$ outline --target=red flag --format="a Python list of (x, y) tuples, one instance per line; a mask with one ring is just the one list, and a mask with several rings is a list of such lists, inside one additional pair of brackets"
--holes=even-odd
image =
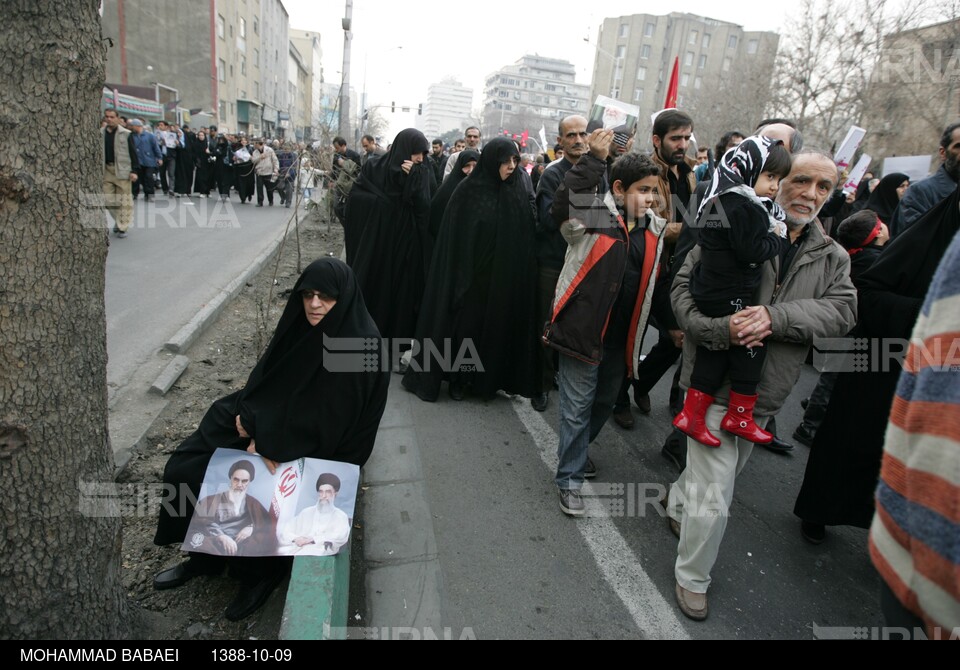
[(663, 109), (676, 108), (677, 104), (679, 80), (679, 58), (675, 56), (675, 60), (667, 92), (666, 99)]

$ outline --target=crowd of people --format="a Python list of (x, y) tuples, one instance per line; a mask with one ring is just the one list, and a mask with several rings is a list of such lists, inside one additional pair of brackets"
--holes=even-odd
[[(142, 119), (121, 117), (114, 109), (107, 109), (101, 122), (101, 132), (104, 137), (105, 192), (108, 196), (107, 205), (115, 221), (113, 232), (118, 238), (126, 237), (133, 222), (133, 203), (142, 193), (144, 201), (154, 200), (158, 191), (169, 198), (209, 198), (215, 196), (226, 202), (235, 191), (242, 204), (248, 204), (256, 194), (257, 206), (273, 206), (275, 194), (279, 195), (280, 206), (290, 207), (296, 199), (296, 189), (306, 144), (259, 137), (249, 138), (242, 131), (236, 134), (220, 133), (215, 125), (194, 130), (187, 124), (181, 125), (160, 120), (151, 126)], [(128, 143), (128, 151), (115, 163), (112, 144), (108, 150), (106, 138), (115, 139), (117, 131)], [(114, 168), (125, 168), (119, 180)]]
[[(452, 401), (504, 393), (526, 397), (536, 411), (548, 411), (554, 391), (559, 422), (558, 465), (554, 478), (563, 514), (583, 516), (582, 484), (603, 468), (591, 458), (590, 445), (611, 416), (626, 431), (636, 426), (630, 399), (641, 414), (651, 413), (650, 390), (677, 363), (670, 400), (674, 429), (661, 451), (681, 472), (661, 503), (677, 544), (675, 595), (679, 608), (689, 619), (705, 620), (713, 568), (721, 547), (738, 476), (757, 444), (782, 453), (795, 448), (778, 434), (776, 421), (817, 338), (909, 338), (915, 327), (946, 333), (948, 319), (933, 320), (928, 311), (958, 292), (955, 270), (935, 283), (936, 270), (960, 227), (957, 182), (960, 171), (960, 123), (948, 125), (939, 141), (941, 166), (933, 176), (912, 185), (907, 174), (866, 175), (854, 193), (841, 190), (844, 179), (828, 151), (804, 146), (802, 133), (787, 119), (763, 119), (752, 132), (729, 131), (709, 150), (692, 155), (694, 119), (674, 108), (657, 115), (649, 138), (620, 137), (576, 114), (560, 120), (556, 147), (542, 156), (523, 157), (515, 141), (499, 137), (482, 144), (480, 129), (471, 126), (451, 149), (413, 129), (403, 130), (385, 151), (365, 136), (362, 157), (337, 137), (333, 179), (350, 182), (338, 195), (337, 212), (345, 231), (346, 274), (356, 286), (352, 304), (370, 316), (367, 328), (409, 350), (404, 359), (390, 363), (403, 374), (402, 386), (426, 402), (438, 401), (444, 383)], [(916, 353), (906, 369), (933, 388), (940, 388), (951, 415), (929, 432), (919, 420), (923, 392), (905, 383), (900, 364), (823, 372), (793, 438), (812, 448), (795, 509), (802, 537), (814, 544), (826, 541), (828, 525), (873, 526), (870, 551), (885, 584), (884, 611), (890, 621), (912, 617), (923, 626), (960, 625), (960, 586), (956, 548), (960, 538), (960, 440), (955, 419), (960, 360), (941, 362), (943, 375), (931, 381), (929, 360)], [(244, 404), (253, 386), (203, 421), (247, 449), (258, 423)], [(938, 519), (946, 540), (918, 547), (932, 533), (903, 509), (904, 500)], [(259, 368), (269, 369), (279, 347), (297, 346), (285, 315)], [(938, 476), (936, 500), (904, 485), (903, 462), (915, 481)], [(470, 363), (450, 365), (437, 351), (470, 352)], [(270, 452), (256, 435), (257, 451), (269, 459), (306, 454)], [(323, 445), (334, 451), (357, 440), (346, 433)], [(375, 433), (379, 413), (364, 414), (363, 434)], [(874, 515), (882, 461), (884, 513)], [(372, 446), (366, 443), (345, 460), (362, 464)], [(643, 349), (649, 327), (659, 332), (652, 349)], [(179, 531), (158, 534), (158, 542), (179, 540)], [(311, 305), (303, 302), (299, 317), (309, 323)], [(322, 318), (339, 313), (341, 296)], [(940, 291), (923, 306), (932, 284)]]

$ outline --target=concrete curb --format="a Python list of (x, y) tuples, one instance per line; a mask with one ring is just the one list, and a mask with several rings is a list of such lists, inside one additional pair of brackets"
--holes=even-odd
[(306, 556), (294, 558), (279, 634), (279, 640), (323, 640), (336, 639), (341, 640), (346, 638), (350, 579), (350, 545), (346, 544), (335, 556), (314, 557)]
[(228, 284), (225, 288), (206, 305), (164, 345), (165, 349), (174, 353), (181, 353), (188, 349), (199, 337), (209, 325), (213, 323), (227, 304), (239, 293), (247, 282), (258, 274), (266, 263), (276, 252), (291, 229), (285, 226), (281, 232), (241, 275)]
[[(126, 385), (129, 392), (118, 394), (112, 401), (110, 409), (112, 425), (121, 418), (126, 422), (135, 424), (126, 428), (122, 437), (116, 436), (114, 429), (110, 430), (114, 454), (114, 476), (118, 477), (123, 472), (169, 402), (164, 397), (153, 393), (140, 391), (131, 395), (133, 387), (141, 389), (149, 383), (149, 378), (142, 379), (147, 373), (154, 377), (157, 373), (147, 371), (151, 365), (148, 361), (131, 379)], [(240, 291), (263, 267), (277, 252), (287, 235), (293, 231), (284, 224), (276, 238), (269, 242), (267, 247), (237, 278), (232, 281), (165, 344), (164, 348), (175, 353), (185, 351), (214, 321), (220, 313)], [(142, 407), (144, 403), (150, 405), (150, 411), (141, 413), (145, 421), (126, 419), (137, 408)], [(162, 371), (151, 386), (158, 385), (164, 375)]]

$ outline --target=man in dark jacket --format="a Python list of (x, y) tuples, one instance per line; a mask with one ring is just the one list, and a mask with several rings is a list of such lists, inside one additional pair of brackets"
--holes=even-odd
[(583, 516), (585, 509), (579, 492), (586, 474), (589, 446), (613, 411), (613, 405), (623, 380), (636, 374), (644, 331), (652, 309), (668, 310), (666, 291), (654, 292), (665, 221), (651, 211), (657, 195), (658, 168), (647, 156), (630, 153), (613, 164), (611, 193), (602, 187), (613, 133), (600, 129), (589, 135), (589, 151), (565, 175), (552, 207), (553, 218), (571, 247), (558, 280), (551, 318), (544, 334), (544, 341), (559, 352), (560, 426), (556, 480), (562, 512), (572, 516)]
[(145, 202), (153, 197), (155, 190), (155, 174), (157, 169), (162, 163), (162, 156), (159, 144), (155, 136), (150, 132), (145, 130), (143, 122), (138, 119), (134, 119), (129, 122), (128, 126), (132, 133), (132, 138), (137, 155), (139, 166), (137, 173), (139, 178), (132, 185), (132, 193), (134, 200), (138, 197), (141, 185), (143, 189)]
[(955, 122), (946, 127), (940, 141), (939, 155), (942, 162), (941, 166), (933, 175), (911, 185), (905, 193), (894, 214), (890, 226), (891, 237), (897, 236), (912, 225), (927, 212), (954, 192), (960, 177), (960, 122)]
[[(536, 193), (537, 218), (536, 229), (536, 253), (539, 270), (538, 323), (543, 325), (549, 320), (558, 278), (563, 267), (567, 245), (551, 213), (556, 192), (562, 183), (567, 172), (573, 168), (588, 150), (587, 139), (587, 119), (578, 115), (570, 115), (560, 121), (558, 141), (564, 152), (564, 157), (551, 163), (540, 177)], [(553, 384), (556, 369), (552, 352), (544, 350), (542, 365), (541, 394), (531, 398), (531, 406), (538, 411), (545, 411), (548, 403), (548, 394)], [(592, 465), (588, 463), (588, 477), (593, 476)], [(605, 177), (602, 190), (606, 190)]]

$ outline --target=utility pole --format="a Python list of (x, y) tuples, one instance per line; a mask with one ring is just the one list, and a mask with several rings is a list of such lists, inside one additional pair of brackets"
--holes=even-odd
[(342, 81), (340, 93), (339, 126), (339, 135), (350, 142), (351, 137), (350, 130), (350, 67), (352, 34), (351, 29), (353, 0), (346, 0), (345, 7), (345, 15), (342, 21), (342, 27), (344, 31), (343, 59), (342, 70)]

